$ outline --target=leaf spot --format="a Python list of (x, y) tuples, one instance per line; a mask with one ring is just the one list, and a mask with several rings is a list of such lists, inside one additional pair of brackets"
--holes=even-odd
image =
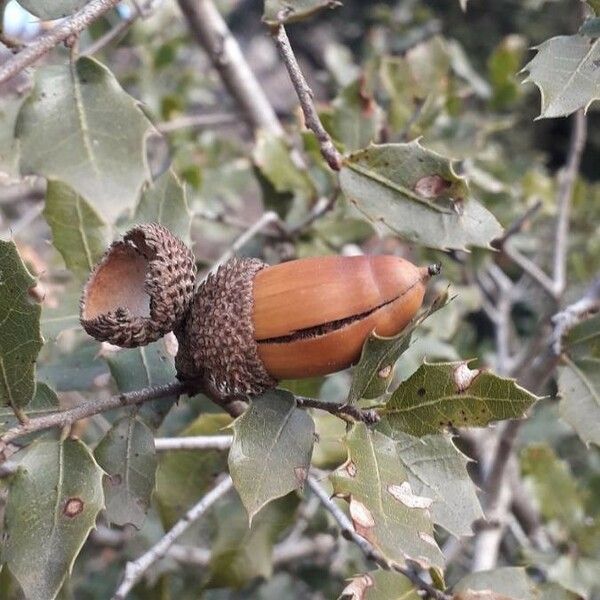
[(387, 379), (391, 374), (392, 370), (392, 365), (388, 365), (379, 370), (378, 375), (379, 377), (383, 379)]
[(425, 396), (426, 392), (426, 389), (422, 387), (417, 390), (417, 394), (420, 398), (421, 397)]
[(351, 498), (349, 509), (350, 513), (356, 532), (360, 535), (368, 539), (371, 534), (371, 531), (375, 525), (375, 521), (371, 512), (364, 504)]
[(295, 467), (294, 469), (294, 473), (298, 487), (301, 488), (303, 487), (308, 475), (308, 470), (304, 467)]
[(429, 534), (425, 532), (419, 532), (419, 536), (424, 542), (433, 546), (437, 548), (437, 544), (434, 538)]
[(349, 477), (354, 478), (356, 475), (357, 471), (356, 466), (354, 462), (350, 460), (348, 460), (344, 467)]
[(410, 508), (418, 508), (425, 509), (430, 507), (433, 502), (433, 499), (427, 497), (415, 495), (408, 481), (404, 481), (401, 485), (390, 485), (387, 489), (390, 494), (397, 500)]
[(375, 586), (372, 577), (368, 574), (363, 574), (363, 575), (353, 578), (350, 583), (346, 586), (342, 592), (342, 597), (348, 597), (352, 600), (363, 600), (366, 596), (368, 588)]
[(469, 368), (466, 362), (462, 362), (454, 371), (453, 376), (457, 391), (461, 393), (467, 390), (481, 371), (480, 369), (473, 370)]
[(82, 499), (78, 497), (72, 497), (67, 500), (63, 509), (63, 514), (70, 518), (74, 518), (82, 512), (84, 508), (84, 503)]
[(443, 194), (452, 184), (439, 175), (435, 174), (425, 176), (419, 179), (415, 185), (414, 189), (416, 193), (425, 198), (429, 199), (436, 198)]

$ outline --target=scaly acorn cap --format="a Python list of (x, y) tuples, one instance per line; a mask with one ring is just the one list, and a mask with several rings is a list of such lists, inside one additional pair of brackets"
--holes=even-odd
[(100, 341), (105, 341), (118, 346), (131, 348), (149, 344), (175, 329), (188, 310), (193, 298), (196, 270), (193, 254), (183, 242), (162, 225), (151, 223), (135, 226), (126, 233), (122, 241), (113, 242), (92, 272), (84, 288), (80, 304), (80, 321), (86, 332)]
[(276, 385), (278, 379), (291, 379), (324, 375), (346, 368), (358, 360), (364, 343), (372, 331), (384, 336), (396, 335), (411, 321), (422, 304), (426, 282), (437, 270), (432, 267), (420, 268), (405, 260), (394, 256), (369, 256), (351, 257), (329, 256), (297, 260), (270, 267), (255, 259), (233, 259), (208, 278), (198, 290), (187, 318), (176, 332), (180, 345), (176, 363), (179, 378), (190, 381), (207, 377), (224, 393), (258, 394)]

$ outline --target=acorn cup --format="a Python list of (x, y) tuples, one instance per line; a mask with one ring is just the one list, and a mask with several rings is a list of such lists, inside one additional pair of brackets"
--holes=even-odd
[(80, 304), (80, 321), (86, 332), (98, 340), (129, 348), (147, 345), (173, 330), (186, 314), (193, 299), (196, 271), (194, 256), (182, 241), (160, 224), (151, 223), (136, 226), (128, 231), (122, 240), (113, 243), (93, 270), (84, 289)]
[(180, 344), (176, 362), (179, 379), (193, 381), (208, 377), (221, 393), (257, 395), (276, 385), (278, 380), (318, 376), (345, 369), (359, 359), (364, 342), (372, 330), (383, 337), (398, 334), (413, 318), (422, 304), (427, 280), (440, 269), (436, 267), (420, 268), (405, 260), (394, 256), (368, 256), (350, 257), (329, 256), (296, 260), (271, 267), (255, 259), (233, 259), (222, 266), (199, 287), (188, 315), (176, 332)]

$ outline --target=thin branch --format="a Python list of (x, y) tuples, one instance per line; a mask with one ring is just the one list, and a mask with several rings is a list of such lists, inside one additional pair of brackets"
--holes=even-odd
[(531, 221), (544, 204), (541, 200), (538, 200), (530, 207), (518, 218), (509, 226), (506, 229), (501, 237), (491, 242), (492, 246), (497, 249), (502, 249), (508, 240), (515, 235), (521, 232)]
[(333, 170), (337, 171), (341, 170), (342, 158), (330, 136), (325, 129), (320, 119), (313, 100), (314, 95), (301, 70), (288, 38), (284, 25), (278, 25), (272, 30), (273, 37), (287, 70), (300, 102), (307, 127), (313, 131), (319, 143), (321, 153), (328, 164)]
[(19, 438), (28, 434), (52, 428), (61, 428), (72, 424), (77, 421), (100, 413), (119, 408), (138, 404), (167, 396), (178, 396), (186, 392), (186, 384), (177, 381), (166, 384), (124, 393), (101, 400), (92, 400), (70, 409), (31, 419), (26, 423), (17, 426), (6, 431), (0, 438), (0, 451), (4, 449), (8, 444)]
[(351, 419), (369, 424), (377, 423), (380, 419), (379, 413), (372, 409), (362, 409), (353, 405), (334, 403), (301, 396), (296, 396), (296, 402), (298, 407), (303, 408), (314, 408), (328, 412), (333, 415), (342, 418), (345, 416), (352, 418)]
[(573, 192), (580, 166), (587, 135), (587, 121), (584, 109), (579, 109), (574, 116), (574, 120), (565, 168), (561, 175), (557, 197), (557, 212), (553, 276), (555, 297), (559, 298), (564, 291), (566, 284), (566, 272), (568, 245), (569, 222)]
[(308, 476), (308, 483), (311, 489), (319, 499), (324, 507), (333, 517), (341, 528), (342, 535), (348, 539), (352, 540), (360, 549), (368, 560), (372, 560), (386, 570), (394, 570), (400, 573), (410, 580), (417, 588), (425, 592), (432, 598), (436, 600), (451, 600), (451, 596), (437, 589), (425, 581), (416, 573), (410, 569), (396, 564), (389, 564), (385, 558), (372, 546), (370, 542), (358, 534), (355, 530), (350, 520), (331, 498), (314, 476)]
[(554, 282), (542, 269), (527, 257), (514, 248), (507, 244), (503, 249), (504, 253), (541, 287), (541, 289), (549, 295), (552, 299), (556, 299)]
[(283, 136), (283, 130), (273, 108), (261, 86), (256, 79), (239, 46), (214, 4), (212, 0), (178, 0), (179, 5), (197, 42), (204, 48), (226, 87), (247, 117), (253, 129), (263, 129), (279, 136)]
[(156, 451), (187, 450), (228, 450), (232, 444), (233, 436), (229, 435), (216, 435), (214, 436), (193, 436), (170, 438), (155, 438), (154, 442)]
[(77, 35), (105, 13), (118, 4), (122, 0), (91, 0), (79, 11), (61, 22), (48, 32), (37, 39), (5, 63), (0, 68), (0, 83), (4, 82), (17, 74), (47, 53), (56, 46), (70, 37)]
[(134, 561), (127, 563), (123, 580), (111, 600), (124, 600), (128, 594), (155, 562), (165, 557), (177, 538), (183, 534), (191, 525), (204, 515), (213, 504), (222, 497), (233, 487), (232, 478), (228, 475), (209, 492), (178, 521), (169, 532), (144, 554)]

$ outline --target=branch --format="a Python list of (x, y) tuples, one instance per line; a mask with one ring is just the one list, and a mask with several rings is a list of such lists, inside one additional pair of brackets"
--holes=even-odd
[(214, 4), (212, 0), (178, 0), (179, 5), (197, 42), (204, 48), (226, 87), (247, 117), (253, 129), (264, 129), (278, 136), (283, 136), (283, 129), (264, 91), (256, 79), (239, 46)]
[(47, 33), (41, 36), (0, 67), (0, 83), (4, 82), (17, 74), (62, 42), (71, 36), (77, 35), (106, 12), (117, 5), (121, 0), (91, 0), (80, 10), (57, 25)]
[(561, 176), (557, 196), (557, 213), (553, 276), (555, 297), (560, 297), (564, 291), (566, 284), (566, 270), (568, 246), (569, 221), (573, 191), (579, 170), (587, 135), (587, 121), (584, 110), (580, 109), (574, 114), (574, 120), (565, 168)]
[(233, 436), (229, 435), (215, 435), (213, 436), (193, 436), (169, 438), (155, 438), (154, 442), (156, 451), (185, 450), (228, 450), (232, 443)]
[(272, 34), (277, 47), (288, 71), (290, 78), (298, 96), (307, 127), (313, 131), (316, 136), (320, 146), (321, 153), (328, 164), (333, 170), (337, 171), (341, 170), (342, 158), (331, 138), (322, 124), (314, 104), (312, 90), (309, 86), (301, 70), (291, 46), (284, 26), (280, 24), (274, 28)]
[(228, 475), (209, 492), (180, 519), (167, 534), (162, 537), (159, 541), (144, 554), (134, 561), (127, 563), (123, 580), (111, 600), (124, 600), (128, 594), (141, 578), (156, 561), (166, 556), (170, 548), (178, 537), (182, 535), (190, 526), (205, 514), (212, 505), (229, 491), (233, 485), (232, 478)]
[(369, 424), (377, 423), (380, 419), (379, 413), (372, 409), (362, 409), (352, 405), (328, 402), (316, 399), (299, 396), (295, 396), (296, 400), (297, 406), (301, 408), (314, 408), (328, 412), (333, 415), (342, 418), (345, 416), (352, 418), (351, 419)]
[(0, 452), (3, 452), (8, 444), (21, 437), (28, 434), (52, 428), (62, 428), (82, 419), (87, 418), (100, 413), (119, 408), (138, 404), (166, 396), (178, 396), (186, 392), (186, 385), (178, 381), (158, 386), (150, 387), (109, 397), (103, 400), (92, 400), (70, 409), (31, 419), (27, 422), (6, 431), (0, 438)]
[(358, 534), (355, 530), (350, 520), (346, 515), (329, 496), (325, 490), (313, 476), (308, 476), (308, 483), (311, 489), (319, 499), (324, 507), (333, 517), (341, 528), (342, 535), (346, 538), (354, 542), (360, 549), (368, 560), (374, 561), (385, 570), (394, 570), (405, 576), (419, 589), (427, 593), (428, 596), (436, 600), (451, 600), (451, 596), (437, 589), (423, 580), (419, 575), (410, 569), (396, 564), (389, 564), (385, 558), (372, 546), (370, 542)]

